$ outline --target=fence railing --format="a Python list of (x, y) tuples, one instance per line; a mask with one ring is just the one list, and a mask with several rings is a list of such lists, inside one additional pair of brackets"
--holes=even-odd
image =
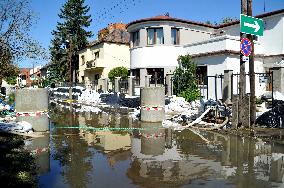
[(128, 93), (128, 80), (126, 79), (124, 80), (120, 80), (119, 83), (120, 92), (125, 94)]

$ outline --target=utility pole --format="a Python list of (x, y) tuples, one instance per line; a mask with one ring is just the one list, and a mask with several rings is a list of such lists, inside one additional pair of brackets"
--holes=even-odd
[(70, 37), (68, 53), (69, 55), (69, 59), (68, 57), (69, 61), (69, 78), (70, 76), (69, 81), (69, 99), (73, 100), (72, 99), (72, 85), (73, 87), (72, 80), (73, 82), (72, 78), (73, 74), (72, 73), (72, 52), (73, 54), (72, 49), (72, 38)]
[[(246, 78), (245, 65), (245, 61), (243, 61), (243, 56), (244, 56), (240, 51), (240, 70), (239, 87), (239, 106), (238, 110), (239, 118), (239, 124), (242, 126), (244, 126), (244, 116), (245, 116), (249, 113), (246, 113), (243, 109), (243, 105), (246, 105), (244, 101), (244, 99), (246, 92)], [(241, 14), (247, 14), (247, 0), (241, 0)], [(240, 32), (240, 43), (242, 39), (242, 38), (246, 36), (244, 33)]]
[[(255, 94), (255, 80), (254, 63), (254, 48), (253, 35), (249, 34), (248, 34), (247, 38), (249, 39), (252, 45), (252, 51), (249, 60), (249, 67), (250, 85), (250, 127), (251, 129), (253, 124), (254, 124), (256, 117), (256, 111)], [(252, 16), (252, 0), (247, 0), (247, 14), (248, 16)]]

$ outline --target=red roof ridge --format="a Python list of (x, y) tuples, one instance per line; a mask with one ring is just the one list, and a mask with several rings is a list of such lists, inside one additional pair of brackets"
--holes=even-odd
[[(133, 21), (127, 24), (126, 28), (128, 28), (130, 25), (147, 21), (175, 21), (190, 24), (196, 25), (213, 28), (216, 29), (222, 28), (228, 26), (237, 24), (241, 21), (237, 20), (233, 21), (228, 23), (216, 25), (212, 25), (200, 22), (188, 20), (178, 19), (180, 18), (175, 18), (168, 16), (163, 15), (159, 15), (150, 18), (146, 18)], [(284, 9), (280, 9), (280, 10), (273, 11), (261, 14), (254, 16), (257, 18), (262, 18), (281, 13), (284, 13)]]

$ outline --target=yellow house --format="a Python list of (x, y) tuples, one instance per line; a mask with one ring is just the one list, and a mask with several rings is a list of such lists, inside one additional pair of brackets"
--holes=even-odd
[(94, 83), (96, 84), (100, 78), (108, 78), (108, 74), (112, 68), (123, 66), (130, 70), (130, 57), (129, 44), (130, 36), (126, 29), (126, 25), (121, 23), (117, 23), (110, 25), (106, 28), (99, 31), (97, 40), (90, 43), (86, 48), (81, 50), (78, 52), (79, 58), (79, 76), (78, 78), (80, 83), (90, 84)]

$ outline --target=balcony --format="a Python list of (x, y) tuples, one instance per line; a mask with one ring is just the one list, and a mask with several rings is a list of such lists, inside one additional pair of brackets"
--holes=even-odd
[(96, 60), (91, 60), (86, 62), (86, 70), (89, 70), (99, 68), (104, 68), (104, 66), (102, 62), (104, 62), (100, 59), (94, 59)]

